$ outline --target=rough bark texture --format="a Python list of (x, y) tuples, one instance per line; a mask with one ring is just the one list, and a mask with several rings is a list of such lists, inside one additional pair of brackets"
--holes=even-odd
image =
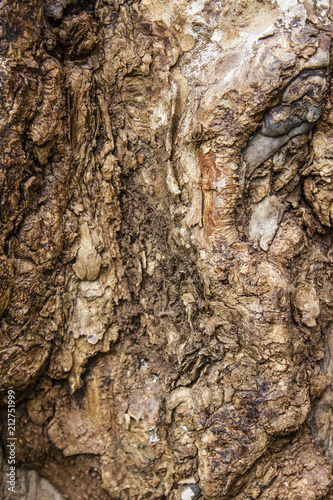
[[(65, 499), (217, 499), (304, 500), (332, 499), (333, 427), (332, 393), (333, 375), (333, 258), (331, 225), (333, 221), (333, 116), (332, 67), (333, 5), (325, 1), (209, 0), (140, 0), (0, 0), (1, 239), (0, 270), (2, 441), (6, 443), (6, 396), (8, 388), (17, 392), (17, 460), (50, 481)], [(55, 494), (34, 477), (37, 500)], [(30, 500), (29, 491), (21, 491), (19, 498)]]

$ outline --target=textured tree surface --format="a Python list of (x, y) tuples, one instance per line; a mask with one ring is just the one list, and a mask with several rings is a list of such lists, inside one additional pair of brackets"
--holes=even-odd
[(6, 454), (7, 389), (17, 391), (17, 464), (30, 469), (19, 471), (20, 492), (10, 497), (3, 483), (2, 497), (41, 500), (61, 498), (75, 500), (93, 499), (242, 500), (332, 500), (333, 428), (333, 254), (331, 226), (333, 222), (333, 90), (331, 86), (333, 47), (333, 5), (324, 0), (221, 0), (0, 0), (0, 157), (0, 242), (0, 358), (2, 442)]

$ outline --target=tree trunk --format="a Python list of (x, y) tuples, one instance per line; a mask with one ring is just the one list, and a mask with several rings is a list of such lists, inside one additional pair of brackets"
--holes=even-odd
[[(173, 500), (218, 499), (303, 500), (332, 499), (333, 428), (332, 392), (333, 382), (333, 257), (331, 224), (333, 220), (333, 112), (331, 91), (333, 7), (325, 1), (235, 0), (224, 2), (192, 0), (0, 0), (1, 118), (1, 236), (0, 273), (2, 444), (4, 452), (2, 498), (38, 499), (60, 498), (50, 484), (66, 499), (167, 499)], [(6, 483), (10, 456), (7, 406), (16, 403), (15, 444), (16, 497), (11, 494)]]

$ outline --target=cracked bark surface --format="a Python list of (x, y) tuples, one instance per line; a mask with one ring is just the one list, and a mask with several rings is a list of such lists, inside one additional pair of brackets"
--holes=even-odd
[[(325, 2), (216, 1), (31, 0), (1, 0), (0, 7), (1, 149), (0, 359), (1, 421), (6, 421), (6, 390), (17, 391), (17, 458), (19, 464), (35, 470), (60, 492), (64, 499), (218, 499), (303, 500), (332, 499), (332, 363), (333, 335), (332, 324), (333, 116), (331, 78), (332, 62), (333, 7)], [(5, 449), (6, 425), (2, 425), (2, 442)], [(29, 499), (29, 492), (21, 490), (21, 498)]]

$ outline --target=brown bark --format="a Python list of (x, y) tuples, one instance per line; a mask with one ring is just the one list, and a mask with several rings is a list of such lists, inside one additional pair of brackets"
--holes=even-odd
[(332, 499), (332, 316), (333, 122), (331, 89), (333, 8), (317, 2), (213, 1), (19, 0), (1, 0), (0, 5), (1, 108), (1, 241), (0, 272), (2, 444), (6, 451), (7, 390), (16, 391), (17, 464), (31, 468), (49, 481), (65, 498), (76, 499), (268, 499)]

